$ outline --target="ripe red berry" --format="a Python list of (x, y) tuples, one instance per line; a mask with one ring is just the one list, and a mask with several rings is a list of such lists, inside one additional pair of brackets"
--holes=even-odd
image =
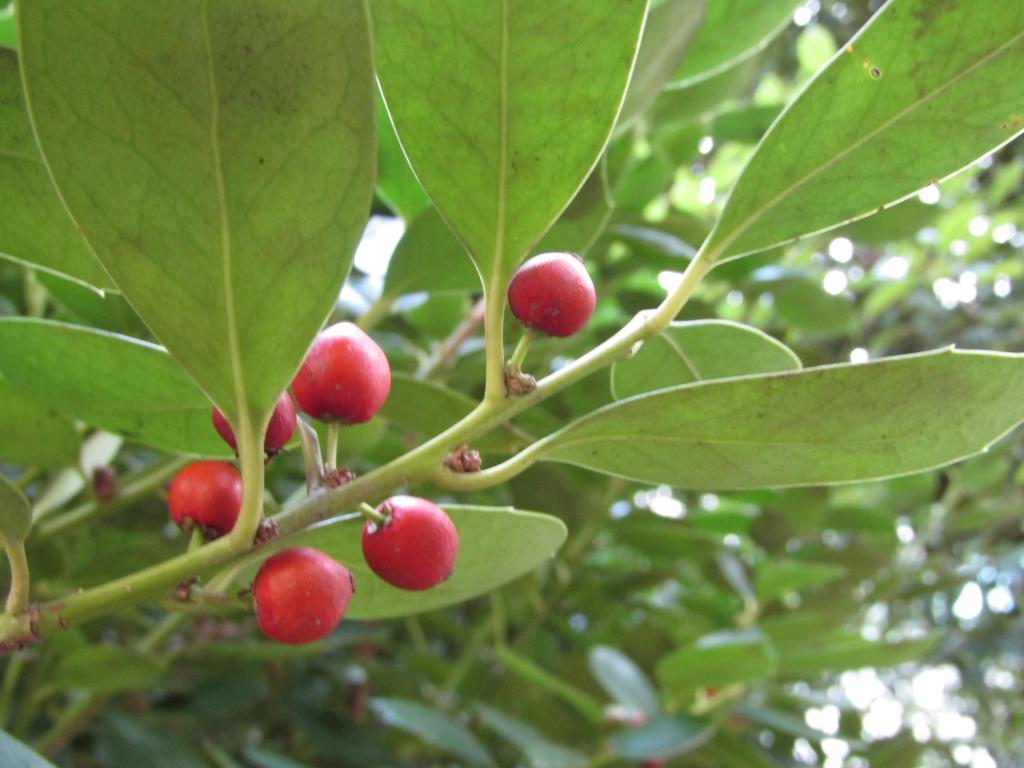
[[(273, 413), (269, 422), (264, 441), (264, 450), (269, 458), (277, 454), (288, 442), (294, 434), (296, 427), (296, 416), (294, 406), (288, 393), (284, 392), (277, 400)], [(211, 420), (217, 432), (237, 454), (237, 446), (235, 436), (231, 427), (221, 411), (214, 406), (211, 413)]]
[(293, 548), (276, 553), (263, 563), (253, 583), (253, 593), (258, 623), (262, 631), (273, 640), (288, 644), (304, 644), (325, 637), (339, 624), (355, 590), (354, 580), (349, 570), (319, 550), (308, 548)]
[(242, 499), (242, 482), (238, 471), (229, 463), (217, 461), (197, 461), (183, 468), (175, 477), (170, 487), (168, 500), (171, 517), (180, 528), (192, 523), (213, 534), (222, 535), (231, 531), (238, 517)]
[(383, 351), (370, 337), (354, 324), (343, 321), (326, 329), (317, 336), (292, 384), (293, 392), (300, 408), (309, 415), (323, 421), (339, 420), (349, 424), (357, 424), (370, 420), (388, 397), (391, 381), (389, 362)]
[(593, 283), (581, 259), (572, 253), (558, 252), (538, 255), (525, 262), (514, 274), (508, 287), (508, 301), (513, 315), (525, 325), (555, 337), (568, 337), (579, 331), (591, 317), (596, 303), (596, 295)]
[(458, 549), (458, 535), (454, 525), (448, 516), (440, 507), (425, 499), (409, 496), (394, 496), (378, 506), (377, 511), (386, 518), (380, 526), (369, 520), (363, 528), (362, 547), (367, 564), (380, 578), (397, 587), (407, 590), (423, 590), (428, 589), (447, 579), (453, 571)]

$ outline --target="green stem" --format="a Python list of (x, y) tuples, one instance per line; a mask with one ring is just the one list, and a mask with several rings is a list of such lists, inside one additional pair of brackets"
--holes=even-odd
[(55, 518), (42, 520), (33, 530), (34, 536), (41, 538), (47, 538), (74, 528), (88, 521), (103, 517), (125, 508), (148, 495), (190, 462), (189, 458), (171, 457), (171, 458), (153, 463), (125, 478), (116, 497), (105, 504), (92, 499)]
[(7, 730), (10, 717), (11, 709), (21, 672), (24, 666), (27, 654), (18, 652), (10, 657), (4, 672), (2, 687), (0, 691), (0, 730)]
[(369, 331), (374, 328), (390, 315), (394, 302), (394, 298), (385, 294), (380, 297), (358, 318), (357, 323), (364, 331)]
[(503, 328), (506, 298), (505, 285), (500, 268), (495, 268), (494, 274), (485, 293), (484, 323), (486, 364), (485, 401), (497, 402), (506, 399), (504, 333)]
[[(587, 376), (626, 356), (636, 344), (662, 331), (673, 320), (715, 260), (717, 253), (702, 250), (687, 268), (678, 286), (656, 310), (640, 313), (621, 330), (588, 353), (538, 382), (536, 391), (516, 398), (505, 398), (503, 346), (500, 333), (504, 303), (503, 295), (485, 306), (488, 338), (488, 395), (469, 415), (443, 432), (404, 455), (340, 487), (311, 494), (305, 502), (274, 517), (280, 535), (287, 535), (373, 499), (384, 497), (397, 488), (429, 480), (461, 491), (464, 487), (442, 463), (452, 448), (487, 432)], [(43, 604), (35, 627), (41, 636), (53, 631), (64, 621), (68, 625), (84, 622), (130, 602), (137, 602), (169, 589), (190, 575), (202, 575), (239, 559), (249, 551), (260, 517), (263, 487), (263, 449), (256, 430), (243, 428), (239, 445), (244, 487), (242, 513), (232, 533), (201, 548), (144, 570)], [(29, 616), (0, 616), (0, 641), (30, 636)], [(502, 465), (507, 478), (515, 467), (523, 470), (539, 457), (539, 449), (529, 448), (517, 463)], [(498, 483), (494, 474), (485, 476)]]
[(515, 349), (508, 362), (508, 366), (516, 370), (520, 370), (532, 343), (538, 334), (536, 330), (532, 328), (526, 328)]
[(363, 502), (358, 505), (358, 511), (362, 513), (366, 519), (378, 526), (382, 526), (386, 521), (386, 517), (369, 504), (365, 502)]
[(30, 581), (29, 567), (25, 553), (24, 542), (20, 539), (4, 534), (0, 534), (10, 567), (11, 581), (5, 607), (6, 616), (14, 617), (24, 612), (28, 604)]
[(192, 529), (188, 546), (186, 552), (192, 552), (199, 548), (203, 544), (204, 538), (202, 530), (198, 526)]
[(337, 468), (337, 458), (340, 428), (340, 422), (336, 421), (331, 421), (327, 423), (326, 450), (326, 467), (333, 470)]

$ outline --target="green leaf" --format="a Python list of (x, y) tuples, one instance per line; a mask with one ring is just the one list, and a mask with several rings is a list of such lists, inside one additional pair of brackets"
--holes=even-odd
[(951, 175), (980, 156), (1012, 139), (1024, 126), (1024, 93), (1020, 89), (992, 87), (992, 83), (1011, 82), (1024, 65), (1024, 7), (1008, 13), (1000, 0), (950, 0), (939, 5), (932, 0), (903, 0), (886, 4), (814, 80), (768, 132), (736, 186), (705, 248), (721, 257), (737, 257), (860, 217), (909, 195), (932, 182)]
[(571, 749), (551, 742), (533, 726), (486, 705), (478, 704), (476, 708), (480, 718), (486, 726), (519, 748), (523, 754), (529, 768), (584, 768), (588, 763), (587, 758)]
[(411, 222), (420, 213), (430, 206), (430, 202), (409, 166), (402, 150), (383, 101), (378, 92), (377, 101), (378, 151), (377, 191), (391, 209), (407, 222)]
[(6, 476), (0, 473), (0, 534), (13, 539), (24, 540), (30, 530), (32, 522), (32, 512), (28, 501), (20, 489), (8, 480)]
[(840, 296), (835, 296), (827, 293), (820, 282), (814, 282), (804, 277), (786, 277), (780, 279), (760, 282), (756, 284), (771, 294), (776, 312), (781, 319), (792, 327), (811, 332), (836, 334), (848, 330), (854, 318), (853, 303)]
[(615, 364), (612, 369), (612, 391), (617, 400), (663, 388), (694, 382), (750, 374), (797, 370), (801, 367), (799, 359), (789, 348), (756, 328), (727, 321), (705, 320), (673, 323), (661, 334), (646, 341), (633, 357)]
[(592, 172), (569, 205), (551, 228), (534, 248), (534, 252), (539, 253), (566, 251), (584, 255), (591, 247), (603, 231), (611, 216), (614, 205), (610, 193), (607, 175), (607, 161), (603, 159)]
[(601, 704), (585, 692), (539, 666), (530, 659), (515, 652), (506, 646), (499, 646), (495, 651), (496, 658), (511, 671), (524, 680), (550, 692), (570, 706), (593, 724), (601, 724), (604, 719), (604, 712)]
[(635, 66), (616, 129), (621, 130), (627, 126), (654, 102), (663, 87), (680, 65), (704, 20), (708, 0), (666, 0), (649, 11)]
[[(4, 434), (0, 446), (0, 461), (31, 467), (63, 467), (76, 464), (78, 454), (79, 438), (73, 424), (39, 399), (21, 391), (5, 378), (0, 377), (0, 434)], [(0, 372), (11, 365), (6, 361), (13, 359), (12, 351), (0, 342), (5, 354), (0, 359)], [(29, 391), (38, 388), (30, 386)]]
[(592, 673), (605, 691), (618, 703), (637, 713), (652, 717), (656, 715), (660, 708), (657, 694), (647, 677), (635, 662), (619, 650), (608, 646), (596, 646), (588, 652), (588, 664)]
[(13, 2), (9, 2), (6, 7), (0, 8), (0, 46), (15, 49), (17, 48), (17, 34), (15, 8)]
[(210, 402), (164, 350), (150, 343), (87, 328), (44, 320), (0, 319), (0, 347), (6, 351), (0, 362), (0, 370), (19, 391), (30, 392), (48, 407), (137, 442), (168, 451), (226, 456), (226, 448), (210, 424)]
[(1024, 355), (944, 350), (850, 365), (825, 366), (791, 373), (746, 377), (674, 387), (607, 406), (535, 443), (529, 450), (538, 458), (569, 463), (613, 475), (685, 488), (727, 490), (838, 483), (908, 474), (948, 464), (978, 453), (1024, 420)]
[(20, 6), (22, 68), (32, 120), (47, 163), (69, 209), (108, 272), (148, 326), (233, 422), (244, 414), (256, 421), (266, 414), (299, 365), (309, 343), (335, 303), (365, 221), (373, 191), (376, 150), (374, 84), (368, 20), (364, 3), (323, 0), (283, 4), (274, 0), (243, 0), (137, 4), (123, 0), (69, 6), (61, 0), (29, 0)]
[(79, 689), (97, 693), (113, 693), (126, 690), (150, 688), (165, 672), (165, 662), (159, 659), (137, 653), (123, 646), (95, 645), (77, 649), (62, 658), (52, 674), (53, 681), (64, 688)]
[(662, 759), (677, 756), (697, 749), (714, 735), (716, 727), (708, 721), (683, 714), (678, 714), (671, 716), (663, 716), (655, 718), (636, 728), (614, 734), (611, 741), (618, 752), (627, 760), (637, 760)]
[(737, 683), (745, 683), (772, 675), (776, 667), (776, 653), (769, 639), (757, 630), (737, 631), (723, 631), (701, 637), (694, 644), (679, 649), (662, 658), (657, 664), (657, 675), (663, 689), (672, 696), (689, 696), (697, 688), (718, 688)]
[[(466, 416), (472, 411), (476, 404), (470, 397), (436, 383), (400, 374), (392, 374), (390, 395), (378, 413), (397, 427), (430, 439)], [(510, 453), (522, 448), (529, 439), (526, 435), (509, 425), (505, 425), (474, 441), (472, 447), (479, 450)]]
[[(375, 45), (381, 87), (403, 148), (426, 192), (472, 255), (481, 273), (498, 281), (499, 290), (519, 262), (567, 206), (596, 163), (608, 139), (624, 95), (637, 49), (647, 4), (639, 0), (566, 0), (558, 3), (479, 0), (436, 0), (424, 4), (399, 0), (374, 0)], [(567, 46), (566, 31), (572, 30), (572, 44)]]
[(0, 256), (30, 265), (99, 288), (110, 288), (114, 285), (74, 225), (52, 183), (35, 141), (24, 102), (16, 52), (0, 48), (0, 212)]
[(431, 746), (460, 758), (475, 766), (495, 766), (493, 759), (477, 738), (461, 724), (442, 714), (417, 702), (394, 698), (382, 698), (376, 697), (370, 700), (370, 706), (386, 725), (398, 728), (412, 734)]
[(840, 578), (845, 574), (846, 569), (838, 565), (829, 563), (771, 559), (758, 565), (756, 576), (756, 587), (759, 600), (766, 602), (791, 592), (799, 592), (804, 590), (823, 586)]
[(98, 762), (105, 765), (130, 766), (145, 766), (149, 768), (208, 768), (209, 763), (195, 752), (192, 746), (174, 733), (166, 724), (150, 723), (138, 715), (131, 716), (114, 711), (105, 714), (102, 724), (94, 737), (97, 743), (94, 749)]
[(807, 679), (819, 673), (847, 671), (866, 667), (881, 668), (895, 666), (908, 662), (923, 662), (934, 650), (942, 636), (938, 633), (926, 637), (898, 642), (875, 642), (866, 640), (858, 636), (831, 637), (818, 644), (797, 644), (779, 646), (778, 675), (790, 679)]
[(412, 220), (395, 249), (390, 261), (383, 288), (383, 296), (396, 297), (411, 293), (467, 292), (480, 289), (480, 278), (464, 248), (434, 208), (428, 207)]
[(53, 764), (37, 754), (28, 747), (0, 729), (0, 763), (6, 768), (54, 768)]
[(354, 574), (357, 591), (345, 616), (364, 619), (385, 618), (415, 614), (458, 603), (488, 592), (529, 572), (551, 558), (566, 539), (566, 527), (559, 518), (507, 508), (452, 505), (444, 504), (444, 508), (455, 524), (459, 534), (459, 550), (454, 571), (449, 579), (428, 591), (410, 592), (393, 587), (376, 576), (364, 562), (359, 533), (363, 524), (363, 515), (355, 514), (328, 521), (290, 536), (277, 539), (258, 553), (260, 560), (285, 547), (310, 546), (319, 549), (345, 565)]
[(307, 764), (297, 762), (289, 757), (265, 750), (250, 748), (245, 750), (245, 759), (256, 768), (308, 768)]
[(762, 48), (788, 25), (793, 11), (799, 3), (792, 0), (709, 0), (704, 22), (674, 76), (674, 81), (680, 85), (687, 85), (735, 64), (738, 59), (749, 57), (752, 52)]

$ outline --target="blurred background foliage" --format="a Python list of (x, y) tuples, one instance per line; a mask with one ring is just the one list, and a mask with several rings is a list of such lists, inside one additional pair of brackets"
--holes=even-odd
[[(344, 623), (329, 639), (299, 649), (274, 645), (257, 636), (251, 616), (229, 611), (190, 618), (154, 648), (137, 642), (164, 614), (154, 607), (134, 608), (5, 657), (0, 685), (0, 725), (60, 765), (288, 768), (307, 766), (604, 766), (638, 764), (700, 767), (821, 765), (827, 768), (1018, 765), (1024, 758), (1024, 700), (1021, 696), (1024, 442), (1018, 432), (969, 462), (913, 477), (839, 487), (698, 495), (607, 478), (565, 466), (539, 465), (504, 486), (459, 500), (545, 511), (566, 520), (570, 539), (552, 562), (487, 597), (404, 620)], [(791, 347), (808, 367), (950, 346), (1015, 351), (1022, 349), (1024, 157), (1018, 141), (948, 181), (868, 219), (715, 269), (683, 311), (683, 319), (718, 318), (754, 325)], [(763, 33), (749, 40), (738, 34), (716, 70), (690, 61), (642, 118), (617, 133), (604, 161), (542, 247), (583, 250), (601, 298), (585, 333), (536, 343), (526, 368), (542, 374), (581, 354), (639, 311), (659, 303), (705, 235), (760, 136), (817, 69), (868, 19), (877, 2), (765, 2)], [(398, 372), (479, 397), (484, 364), (475, 274), (411, 176), (385, 120), (382, 131), (378, 201), (335, 314), (370, 327)], [(78, 465), (53, 455), (26, 462), (9, 441), (0, 460), (33, 501), (38, 528), (28, 543), (36, 595), (47, 598), (106, 580), (179, 552), (184, 543), (167, 517), (163, 493), (127, 494), (135, 480), (159, 487), (180, 462), (106, 433), (81, 430)], [(55, 318), (146, 338), (146, 330), (123, 299), (0, 260), (0, 314)], [(450, 396), (412, 385), (397, 390), (382, 419), (344, 431), (343, 460), (357, 472), (392, 459), (445, 425)], [(523, 431), (538, 436), (613, 399), (607, 372), (592, 377), (516, 420)], [(292, 450), (269, 466), (270, 505), (284, 503), (304, 481), (300, 455)], [(0, 44), (14, 44), (9, 9), (0, 11)], [(96, 502), (113, 473), (122, 492), (111, 503)], [(481, 444), (485, 464), (500, 458), (508, 444)]]

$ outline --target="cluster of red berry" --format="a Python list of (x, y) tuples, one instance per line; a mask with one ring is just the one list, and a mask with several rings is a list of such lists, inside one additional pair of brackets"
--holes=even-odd
[[(276, 553), (264, 562), (254, 581), (253, 594), (258, 622), (265, 635), (282, 643), (299, 644), (322, 638), (338, 625), (356, 588), (350, 571), (321, 551), (310, 548), (292, 548)], [(352, 323), (343, 322), (325, 329), (316, 338), (290, 388), (301, 410), (317, 420), (350, 424), (364, 423), (374, 416), (390, 393), (390, 366), (384, 351), (365, 333)], [(377, 506), (377, 519), (367, 521), (362, 531), (362, 550), (367, 564), (378, 577), (403, 590), (426, 590), (451, 576), (459, 546), (455, 526), (442, 508), (423, 498), (396, 495)], [(568, 337), (581, 329), (595, 310), (595, 289), (581, 260), (571, 253), (551, 253), (534, 257), (517, 270), (510, 283), (507, 296), (512, 313), (525, 325), (556, 337)], [(168, 493), (171, 518), (181, 527), (199, 526), (209, 538), (228, 534), (236, 523), (242, 505), (242, 480), (234, 465), (220, 461), (197, 461), (184, 468), (175, 478)], [(269, 462), (293, 437), (298, 419), (288, 392), (280, 395), (266, 431), (264, 449)], [(212, 409), (212, 425), (232, 449), (238, 451), (233, 429), (221, 411)]]
[[(267, 636), (280, 642), (292, 644), (311, 642), (328, 634), (339, 624), (355, 589), (351, 571), (322, 552), (311, 548), (294, 548), (278, 552), (264, 562), (252, 584), (258, 624)], [(390, 392), (390, 367), (383, 350), (366, 334), (352, 323), (339, 323), (319, 333), (290, 387), (301, 410), (317, 420), (357, 424), (373, 418)], [(367, 565), (384, 580), (405, 590), (427, 590), (448, 578), (453, 570), (459, 542), (455, 527), (443, 509), (425, 499), (409, 496), (395, 496), (376, 507), (381, 522), (367, 521), (362, 533), (362, 546)], [(222, 461), (196, 461), (180, 471), (171, 484), (168, 501), (172, 520), (181, 527), (199, 526), (208, 537), (222, 536), (234, 529), (242, 504), (242, 479), (233, 465)], [(269, 461), (294, 435), (298, 418), (287, 391), (279, 397), (265, 434), (264, 449)], [(234, 432), (221, 411), (212, 409), (213, 426), (229, 446), (237, 450)]]

